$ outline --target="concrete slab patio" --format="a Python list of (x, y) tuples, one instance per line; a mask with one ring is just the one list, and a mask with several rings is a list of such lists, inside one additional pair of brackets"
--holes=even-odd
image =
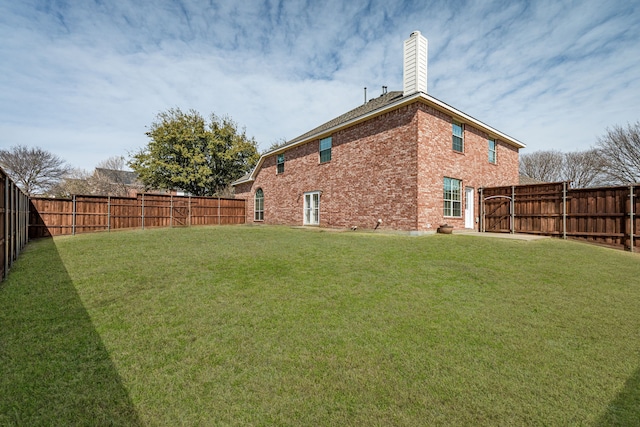
[(502, 233), (480, 232), (473, 230), (454, 230), (452, 234), (461, 235), (465, 235), (483, 237), (498, 238), (520, 240), (530, 241), (550, 238), (550, 236), (537, 235), (517, 233), (512, 234), (510, 233)]

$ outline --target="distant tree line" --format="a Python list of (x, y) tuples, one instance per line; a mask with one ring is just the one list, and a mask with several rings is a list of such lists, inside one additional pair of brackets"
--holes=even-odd
[(550, 182), (571, 181), (572, 188), (581, 188), (610, 185), (623, 185), (640, 182), (640, 120), (634, 124), (629, 124), (625, 127), (617, 125), (607, 129), (605, 134), (598, 138), (594, 147), (584, 151), (568, 152), (564, 153), (556, 150), (539, 151), (520, 155), (519, 174), (544, 182)]
[[(93, 174), (81, 169), (73, 169), (57, 156), (40, 148), (30, 148), (20, 145), (0, 151), (0, 166), (22, 190), (30, 196), (39, 195), (58, 197), (67, 197), (73, 194), (83, 194), (125, 196), (138, 184), (140, 191), (147, 190), (181, 191), (198, 196), (232, 196), (230, 184), (250, 171), (255, 165), (259, 157), (256, 141), (252, 138), (229, 117), (220, 117), (212, 113), (207, 121), (194, 110), (184, 112), (175, 108), (158, 114), (146, 135), (150, 139), (145, 147), (133, 154), (128, 162), (121, 156), (112, 157), (98, 164)], [(138, 183), (132, 183), (131, 174), (135, 174)], [(129, 166), (134, 172), (124, 171)]]
[[(151, 138), (146, 147), (135, 153), (127, 163), (123, 156), (116, 156), (101, 162), (93, 173), (71, 168), (62, 159), (46, 150), (19, 145), (0, 151), (0, 166), (26, 194), (63, 197), (75, 194), (90, 194), (120, 196), (127, 195), (132, 185), (126, 174), (119, 173), (129, 165), (137, 175), (141, 189), (181, 190), (194, 195), (207, 195), (230, 196), (230, 183), (252, 170), (259, 157), (256, 140), (247, 137), (245, 131), (228, 117), (221, 118), (213, 114), (206, 120), (198, 113), (192, 110), (186, 113), (177, 108), (159, 114), (146, 135)], [(609, 128), (604, 135), (598, 138), (594, 147), (587, 150), (563, 153), (555, 150), (539, 151), (520, 155), (519, 174), (544, 182), (571, 181), (573, 188), (581, 188), (608, 185), (623, 185), (640, 182), (640, 120), (634, 124)], [(273, 142), (268, 151), (282, 147), (287, 142), (283, 139)]]

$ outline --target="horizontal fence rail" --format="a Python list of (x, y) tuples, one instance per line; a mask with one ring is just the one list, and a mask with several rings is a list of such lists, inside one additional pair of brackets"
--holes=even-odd
[(1, 168), (0, 171), (0, 281), (4, 280), (10, 268), (28, 241), (29, 198), (16, 185), (6, 174)]
[(30, 203), (29, 228), (29, 238), (35, 238), (131, 228), (173, 227), (197, 225), (220, 225), (243, 224), (245, 220), (245, 200), (239, 199), (149, 194), (138, 194), (136, 198), (128, 197), (94, 196), (77, 195), (70, 199), (42, 198), (31, 198)]
[(479, 193), (481, 210), (481, 231), (537, 234), (576, 239), (633, 251), (637, 251), (640, 245), (638, 232), (640, 225), (640, 217), (637, 213), (640, 209), (640, 185), (578, 189), (569, 189), (566, 182), (558, 183), (504, 187), (482, 188)]

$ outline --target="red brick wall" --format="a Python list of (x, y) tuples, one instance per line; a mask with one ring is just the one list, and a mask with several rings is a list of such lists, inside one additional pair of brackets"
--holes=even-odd
[[(479, 187), (511, 185), (518, 185), (518, 150), (496, 139), (497, 162), (493, 164), (488, 162), (488, 135), (468, 124), (464, 124), (464, 152), (457, 152), (452, 149), (452, 117), (424, 104), (420, 104), (419, 118), (419, 165), (418, 230), (436, 229), (440, 224), (446, 223), (458, 228), (464, 228), (464, 211), (465, 207), (464, 188), (469, 187), (473, 188), (475, 202), (474, 217), (479, 217), (478, 192)], [(462, 180), (462, 218), (444, 217), (443, 189), (445, 177)]]
[(497, 166), (488, 162), (487, 136), (469, 125), (465, 126), (465, 153), (455, 153), (451, 147), (451, 117), (421, 103), (413, 103), (333, 134), (331, 162), (319, 164), (319, 139), (285, 151), (285, 173), (276, 175), (276, 155), (266, 157), (254, 183), (242, 184), (236, 187), (236, 197), (247, 199), (247, 223), (253, 223), (254, 199), (255, 190), (262, 188), (264, 192), (264, 224), (303, 225), (304, 192), (321, 191), (320, 212), (320, 226), (346, 228), (344, 227), (374, 228), (378, 219), (382, 219), (381, 229), (432, 231), (445, 221), (459, 228), (464, 227), (464, 218), (443, 218), (443, 181), (445, 176), (463, 180), (463, 187), (474, 187), (476, 200), (478, 187), (518, 184), (518, 154), (516, 150), (498, 141)]

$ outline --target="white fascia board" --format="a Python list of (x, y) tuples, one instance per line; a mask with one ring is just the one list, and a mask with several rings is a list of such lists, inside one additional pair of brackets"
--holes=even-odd
[(452, 115), (461, 122), (465, 122), (473, 124), (478, 128), (495, 137), (517, 148), (524, 148), (527, 146), (521, 142), (474, 118), (425, 93), (420, 93), (419, 95), (428, 101), (439, 109)]
[(286, 145), (261, 155), (260, 159), (248, 179), (239, 183), (249, 182), (255, 180), (255, 174), (260, 170), (265, 157), (270, 156), (284, 152), (289, 149), (307, 143), (307, 142), (331, 135), (339, 130), (370, 119), (386, 112), (403, 106), (411, 103), (417, 100), (424, 102), (452, 116), (457, 120), (472, 124), (476, 127), (492, 136), (505, 142), (517, 148), (524, 148), (527, 146), (519, 141), (454, 108), (443, 102), (425, 93), (418, 92), (407, 97), (401, 98), (395, 102), (381, 107), (368, 113), (307, 137), (290, 145)]

